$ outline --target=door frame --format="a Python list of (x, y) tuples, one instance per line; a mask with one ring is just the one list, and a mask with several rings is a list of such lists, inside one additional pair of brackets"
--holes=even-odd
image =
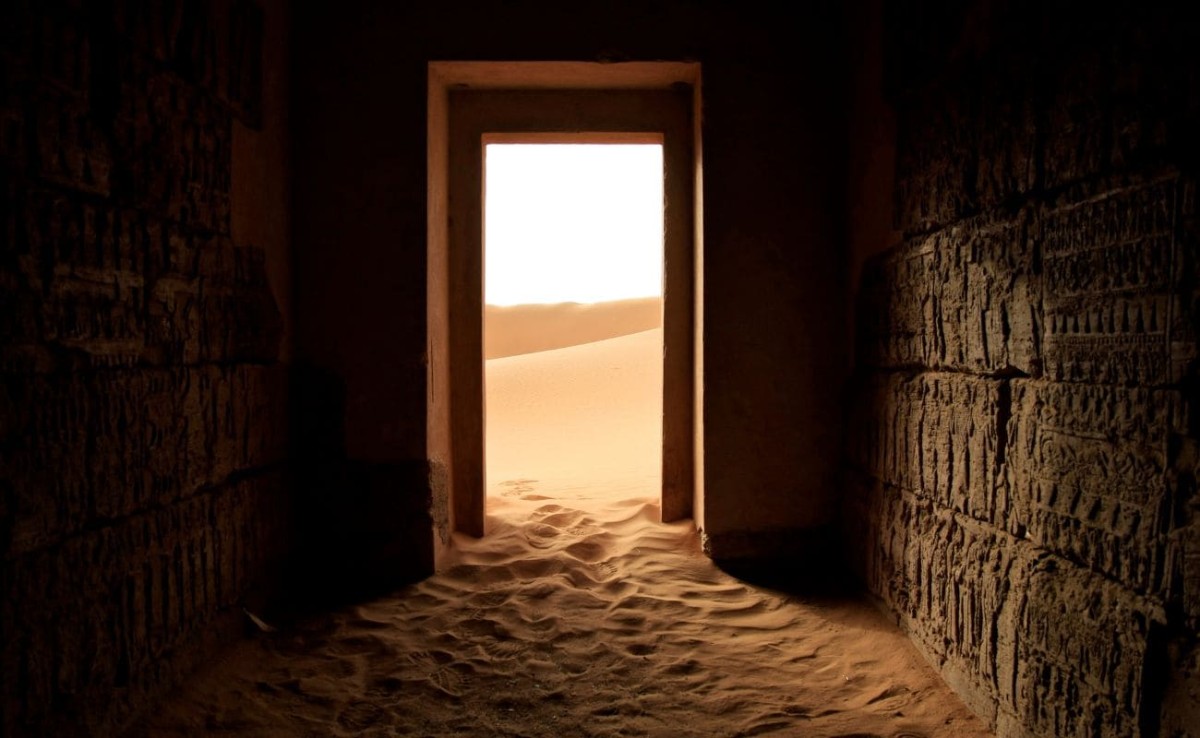
[(483, 157), (485, 142), (543, 141), (600, 142), (619, 140), (662, 142), (664, 163), (663, 402), (662, 519), (667, 522), (691, 517), (698, 496), (696, 467), (701, 464), (696, 443), (697, 389), (700, 385), (698, 354), (700, 229), (699, 64), (676, 62), (609, 64), (581, 62), (433, 62), (429, 63), (427, 247), (427, 443), (434, 524), (439, 557), (455, 532), (482, 537), (486, 526), (483, 318)]

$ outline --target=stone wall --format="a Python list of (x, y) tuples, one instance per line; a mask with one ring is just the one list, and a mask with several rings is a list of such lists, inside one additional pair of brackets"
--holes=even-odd
[(884, 21), (884, 96), (896, 114), (894, 212), (903, 242), (870, 259), (861, 275), (845, 519), (851, 557), (866, 582), (955, 689), (1004, 736), (1200, 736), (1200, 498), (1195, 494), (1200, 428), (1196, 407), (1200, 229), (1195, 131), (1200, 130), (1200, 76), (1194, 33), (1174, 13), (1129, 4), (1111, 11), (1015, 2), (893, 3)]
[[(238, 176), (278, 178), (279, 161), (258, 159), (257, 136), (282, 137), (276, 119), (263, 133), (264, 10), (248, 0), (92, 3), (15, 0), (0, 5), (0, 592), (0, 733), (6, 736), (113, 734), (240, 624), (242, 604), (284, 545), (285, 370), (278, 357), (283, 318), (268, 283), (268, 272), (279, 272), (287, 210), (234, 202)], [(244, 220), (283, 224), (270, 244), (244, 242), (234, 223), (238, 210)]]

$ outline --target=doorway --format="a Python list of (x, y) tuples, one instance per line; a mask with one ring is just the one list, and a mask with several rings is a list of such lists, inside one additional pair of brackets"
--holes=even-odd
[(657, 507), (661, 491), (662, 395), (663, 162), (661, 141), (615, 140), (610, 136), (603, 142), (495, 141), (485, 136), (484, 290), (485, 426), (486, 504), (489, 512), (515, 499), (594, 500), (652, 499)]
[(483, 200), (485, 139), (495, 142), (510, 137), (557, 137), (560, 141), (638, 136), (659, 139), (663, 145), (664, 195), (662, 514), (664, 522), (692, 516), (694, 495), (696, 380), (700, 371), (695, 362), (696, 264), (701, 252), (695, 235), (699, 214), (695, 183), (700, 174), (695, 119), (699, 65), (687, 63), (633, 63), (629, 64), (438, 62), (430, 64), (428, 230), (428, 399), (427, 434), (434, 521), (440, 543), (448, 545), (452, 531), (481, 537), (485, 532), (484, 357), (482, 343), (483, 289)]

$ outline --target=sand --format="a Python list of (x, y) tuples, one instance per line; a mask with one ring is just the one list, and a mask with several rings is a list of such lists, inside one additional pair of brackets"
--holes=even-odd
[(629, 299), (596, 304), (572, 303), (499, 306), (489, 305), (485, 307), (484, 353), (486, 360), (543, 351), (608, 339), (661, 326), (661, 299), (656, 297)]
[[(496, 360), (488, 363), (488, 534), (483, 538), (455, 537), (454, 550), (435, 575), (390, 596), (300, 621), (240, 643), (186, 684), (142, 728), (147, 735), (326, 736), (876, 736), (981, 737), (989, 735), (887, 619), (864, 601), (850, 597), (806, 596), (758, 587), (730, 576), (704, 557), (691, 522), (661, 524), (657, 496), (660, 328)], [(517, 325), (536, 332), (537, 320)]]
[(498, 496), (531, 498), (539, 494), (557, 499), (621, 499), (633, 496), (654, 498), (661, 476), (661, 356), (662, 332), (660, 328), (588, 344), (489, 361), (486, 375), (487, 477), (489, 504)]

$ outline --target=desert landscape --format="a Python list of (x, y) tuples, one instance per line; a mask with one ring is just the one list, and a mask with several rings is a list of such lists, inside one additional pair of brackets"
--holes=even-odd
[(704, 556), (691, 521), (661, 524), (658, 506), (661, 336), (656, 299), (594, 305), (522, 306), (490, 309), (487, 371), (488, 533), (483, 539), (457, 537), (450, 557), (434, 576), (392, 595), (255, 635), (196, 676), (140, 729), (149, 736), (652, 736), (987, 737), (987, 729), (947, 688), (904, 636), (872, 606), (860, 599), (779, 591), (737, 580)]

